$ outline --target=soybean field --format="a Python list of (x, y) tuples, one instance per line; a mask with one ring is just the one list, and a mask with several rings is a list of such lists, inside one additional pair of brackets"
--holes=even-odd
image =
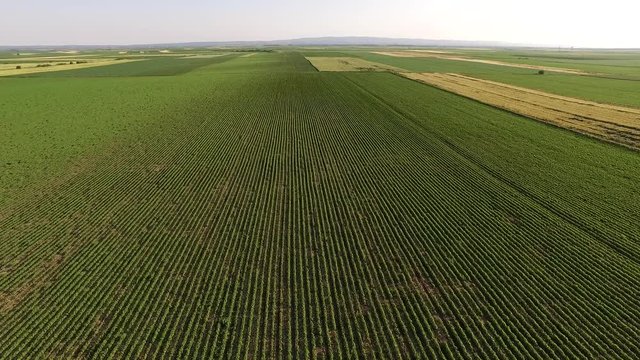
[[(427, 62), (416, 71), (402, 66), (420, 59), (390, 61), (378, 71), (318, 71), (306, 58), (315, 52), (287, 47), (267, 52), (215, 52), (215, 56), (151, 58), (119, 64), (0, 78), (0, 359), (115, 359), (548, 359), (577, 358), (636, 359), (640, 351), (640, 152), (531, 119), (386, 71), (390, 67), (419, 72), (431, 71)], [(334, 53), (379, 62), (385, 56), (360, 50), (338, 49)], [(331, 50), (324, 49), (320, 56), (330, 58)], [(581, 75), (562, 74), (570, 80)]]

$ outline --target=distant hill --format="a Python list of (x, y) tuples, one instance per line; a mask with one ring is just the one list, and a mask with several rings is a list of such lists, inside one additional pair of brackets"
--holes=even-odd
[(270, 46), (418, 46), (441, 47), (507, 47), (530, 46), (532, 45), (492, 41), (437, 40), (427, 39), (394, 38), (374, 37), (318, 37), (316, 38), (306, 38), (266, 41), (223, 41), (201, 42), (168, 43), (148, 44), (116, 45), (71, 45), (41, 46), (37, 45), (31, 46), (4, 46), (0, 45), (0, 49), (8, 50), (19, 49), (93, 49), (116, 48), (164, 48), (187, 47), (216, 47), (220, 46), (229, 47)]
[(366, 46), (423, 46), (448, 47), (493, 47), (514, 46), (518, 45), (504, 42), (486, 41), (439, 40), (403, 38), (364, 37), (320, 37), (318, 38), (304, 38), (288, 40), (275, 41), (276, 44), (300, 46), (312, 46), (335, 45), (355, 46), (359, 45)]
[(516, 44), (502, 42), (480, 41), (440, 40), (421, 39), (399, 38), (367, 37), (318, 37), (316, 38), (304, 38), (283, 40), (265, 41), (216, 42), (205, 42), (182, 44), (171, 44), (181, 46), (185, 45), (216, 46), (244, 46), (251, 45), (274, 46), (425, 46), (448, 47), (493, 47), (516, 46)]

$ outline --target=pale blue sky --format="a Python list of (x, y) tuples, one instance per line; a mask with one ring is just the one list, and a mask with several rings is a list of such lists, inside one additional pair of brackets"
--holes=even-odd
[(6, 0), (0, 9), (0, 45), (103, 44), (129, 44), (198, 41), (241, 40), (268, 40), (304, 37), (337, 36), (372, 36), (467, 40), (484, 40), (584, 47), (640, 47), (640, 1), (628, 0), (593, 1), (563, 0), (513, 1), (503, 0), (403, 0), (386, 1), (376, 0), (322, 0), (314, 1), (274, 0), (239, 0), (235, 1), (199, 0), (109, 0), (101, 1), (79, 0)]

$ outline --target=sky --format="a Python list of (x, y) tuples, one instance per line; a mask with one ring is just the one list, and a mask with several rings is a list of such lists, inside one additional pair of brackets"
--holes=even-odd
[(207, 41), (274, 40), (308, 37), (337, 36), (371, 36), (455, 40), (495, 41), (556, 46), (594, 47), (640, 47), (640, 0), (542, 0), (530, 1), (486, 0), (276, 0), (115, 0), (101, 1), (79, 0), (7, 0), (0, 9), (0, 45), (113, 45)]

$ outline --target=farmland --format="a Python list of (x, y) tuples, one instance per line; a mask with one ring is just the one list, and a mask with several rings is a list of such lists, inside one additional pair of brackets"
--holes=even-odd
[[(515, 55), (508, 57), (504, 55), (500, 57), (492, 52), (473, 54), (478, 58), (497, 58), (512, 61), (529, 61), (529, 64), (542, 64), (601, 73), (606, 75), (592, 76), (577, 76), (573, 74), (559, 73), (549, 73), (539, 77), (534, 70), (493, 65), (484, 63), (464, 61), (453, 61), (432, 57), (393, 57), (385, 55), (376, 54), (370, 51), (352, 51), (348, 56), (360, 57), (366, 60), (398, 67), (410, 72), (426, 72), (455, 73), (534, 89), (559, 95), (585, 99), (597, 102), (640, 108), (640, 97), (637, 96), (639, 75), (635, 63), (623, 66), (616, 66), (620, 61), (618, 55), (607, 55), (611, 59), (603, 60), (607, 65), (602, 65), (595, 68), (584, 64), (585, 61), (540, 62), (526, 60), (514, 59)], [(580, 58), (580, 54), (572, 56)], [(637, 53), (636, 58), (640, 57)]]
[[(58, 62), (46, 62), (38, 64), (34, 63), (12, 63), (0, 65), (0, 76), (12, 76), (39, 73), (44, 73), (65, 70), (72, 70), (96, 67), (109, 65), (113, 65), (118, 60), (112, 59), (104, 59), (106, 60), (86, 61), (77, 61), (58, 60)], [(125, 63), (136, 60), (120, 60), (119, 63)]]
[(307, 60), (319, 71), (375, 71), (403, 71), (401, 69), (391, 66), (351, 57), (307, 57)]
[(419, 58), (424, 57), (442, 59), (452, 61), (456, 61), (472, 62), (493, 65), (510, 67), (528, 69), (548, 71), (579, 75), (584, 75), (588, 73), (574, 69), (537, 65), (507, 62), (495, 60), (473, 58), (473, 57), (454, 56), (450, 55), (445, 52), (439, 52), (414, 50), (412, 51), (372, 52), (376, 54), (398, 57), (417, 57)]
[[(537, 76), (529, 69), (425, 57), (403, 58), (377, 54), (367, 49), (283, 49), (270, 52), (176, 51), (172, 54), (140, 54), (141, 61), (0, 78), (0, 358), (374, 358), (533, 358), (636, 358), (640, 348), (640, 153), (516, 114), (394, 74), (401, 72), (451, 72), (581, 99), (639, 108), (635, 81), (562, 74)], [(473, 55), (507, 61), (505, 53)], [(599, 90), (571, 85), (604, 83)], [(118, 53), (90, 55), (97, 57), (134, 57)], [(568, 62), (561, 67), (589, 70)]]
[(404, 76), (419, 81), (510, 111), (559, 126), (575, 130), (579, 132), (636, 149), (640, 149), (640, 109), (622, 107), (596, 103), (573, 98), (565, 97), (528, 89), (504, 84), (455, 74), (419, 73), (405, 73)]

